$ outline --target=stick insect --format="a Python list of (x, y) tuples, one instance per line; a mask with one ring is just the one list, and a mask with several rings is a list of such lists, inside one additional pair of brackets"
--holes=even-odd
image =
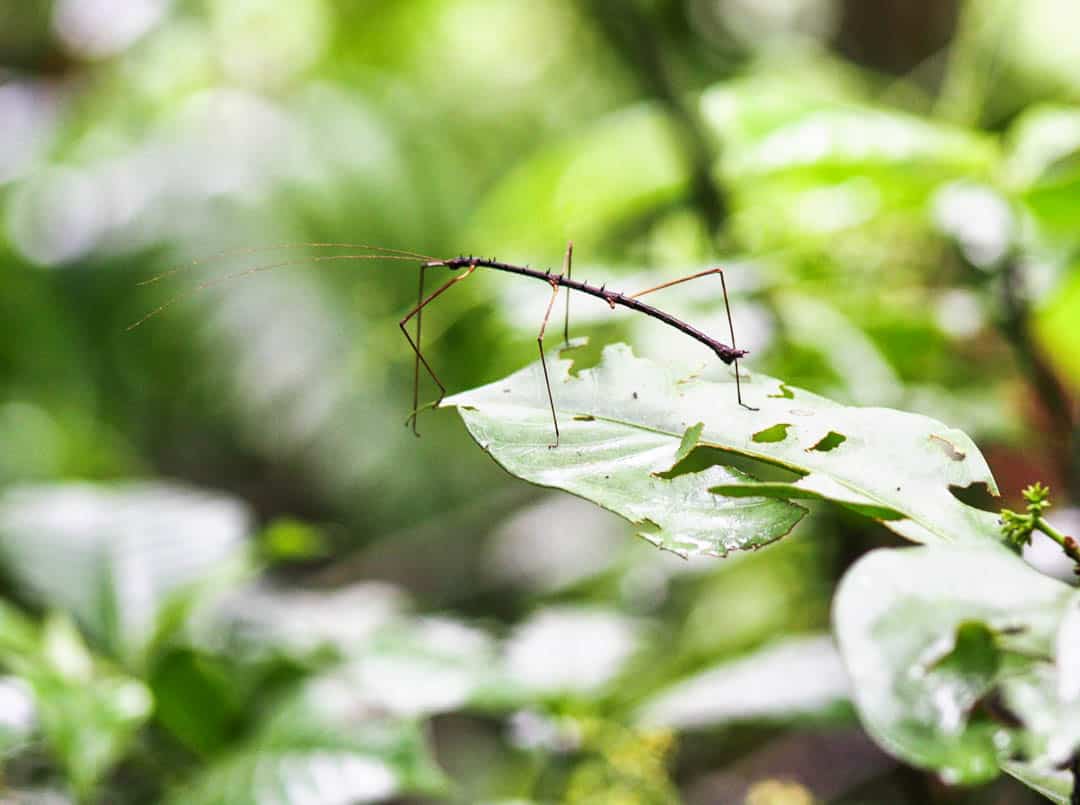
[[(312, 262), (374, 260), (390, 260), (420, 263), (417, 303), (398, 323), (414, 354), (413, 391), (413, 408), (406, 422), (418, 437), (417, 416), (420, 411), (438, 406), (446, 394), (446, 388), (421, 350), (422, 312), (429, 304), (456, 285), (467, 279), (480, 267), (545, 281), (550, 287), (551, 293), (537, 337), (537, 342), (555, 438), (549, 449), (558, 447), (561, 434), (547, 366), (543, 342), (548, 323), (560, 290), (566, 288), (563, 334), (564, 342), (569, 344), (569, 324), (570, 292), (574, 291), (601, 299), (612, 309), (622, 306), (662, 322), (703, 344), (726, 364), (734, 367), (738, 405), (751, 411), (758, 410), (743, 402), (738, 359), (749, 353), (736, 347), (733, 324), (724, 274), (721, 268), (711, 268), (650, 287), (632, 294), (607, 289), (605, 284), (598, 287), (572, 278), (573, 242), (565, 253), (562, 274), (470, 255), (443, 259), (411, 251), (352, 243), (287, 243), (270, 247), (233, 250), (219, 253), (217, 257), (291, 248), (340, 247), (362, 250), (368, 253), (317, 255), (258, 266), (202, 282), (186, 293), (175, 296), (128, 326), (129, 332), (189, 295), (254, 273)], [(639, 300), (642, 296), (693, 280), (715, 275), (719, 275), (732, 344), (725, 344), (669, 313)], [(421, 365), (440, 390), (437, 399), (422, 407), (418, 404)], [(456, 274), (425, 297), (425, 277), (428, 269), (445, 268)], [(204, 261), (196, 259), (186, 266), (175, 267), (139, 284), (151, 284)], [(410, 334), (407, 324), (416, 318), (414, 334)]]

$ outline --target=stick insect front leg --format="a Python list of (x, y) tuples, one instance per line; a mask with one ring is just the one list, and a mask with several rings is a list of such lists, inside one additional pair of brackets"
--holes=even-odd
[[(418, 410), (418, 401), (419, 365), (422, 364), (440, 390), (439, 396), (430, 406), (436, 407), (445, 396), (447, 390), (421, 352), (419, 344), (420, 334), (420, 314), (427, 305), (454, 285), (468, 278), (476, 270), (476, 264), (471, 264), (465, 272), (450, 279), (426, 298), (422, 298), (425, 266), (421, 268), (419, 289), (420, 301), (408, 314), (399, 321), (399, 327), (415, 353), (414, 370), (414, 407), (405, 425), (411, 425), (415, 435), (419, 436), (416, 424)], [(415, 316), (417, 317), (416, 341), (409, 333), (405, 325)]]
[[(637, 298), (653, 292), (696, 279), (716, 274), (720, 277), (732, 348), (736, 347), (733, 323), (724, 273), (722, 268), (712, 268), (645, 289), (629, 296), (631, 298)], [(741, 380), (737, 358), (733, 362), (735, 373), (738, 405), (752, 411), (760, 410), (744, 403), (741, 396)]]

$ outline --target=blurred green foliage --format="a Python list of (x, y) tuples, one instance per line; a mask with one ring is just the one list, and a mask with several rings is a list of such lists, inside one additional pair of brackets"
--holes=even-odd
[[(568, 238), (577, 241), (575, 276), (633, 290), (721, 262), (734, 292), (736, 334), (758, 370), (847, 403), (904, 407), (966, 430), (982, 448), (1008, 503), (1034, 479), (1053, 486), (1062, 529), (1076, 529), (1080, 474), (1075, 397), (1080, 384), (1080, 173), (1080, 14), (1071, 0), (873, 1), (601, 0), (41, 0), (0, 0), (0, 560), (6, 600), (0, 614), (2, 784), (25, 801), (137, 802), (558, 801), (607, 788), (627, 801), (741, 802), (756, 780), (796, 779), (821, 800), (841, 802), (1037, 802), (1016, 783), (958, 792), (886, 758), (858, 731), (849, 708), (774, 673), (708, 694), (711, 704), (754, 695), (777, 708), (718, 707), (710, 722), (644, 724), (650, 703), (695, 675), (775, 656), (773, 645), (819, 646), (836, 579), (862, 552), (895, 539), (846, 512), (821, 507), (787, 541), (756, 554), (684, 562), (633, 539), (620, 521), (512, 480), (474, 446), (451, 414), (421, 413), (419, 441), (401, 424), (411, 409), (413, 360), (395, 324), (415, 300), (416, 274), (405, 262), (303, 262), (321, 249), (212, 254), (296, 241), (360, 241), (445, 256), (473, 252), (555, 267)], [(481, 272), (433, 306), (424, 323), (425, 352), (451, 391), (475, 387), (532, 362), (546, 291)], [(701, 364), (709, 357), (650, 323), (574, 300), (572, 330), (666, 361)], [(659, 304), (718, 334), (727, 328), (717, 290), (693, 284), (665, 291)], [(176, 295), (237, 270), (294, 259), (300, 263), (192, 293), (130, 333), (124, 327)], [(150, 286), (136, 285), (178, 264), (186, 268)]]

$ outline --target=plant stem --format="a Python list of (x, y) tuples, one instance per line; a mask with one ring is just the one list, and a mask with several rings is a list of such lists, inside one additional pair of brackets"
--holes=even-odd
[(1074, 538), (1063, 534), (1048, 523), (1045, 519), (1040, 516), (1035, 516), (1033, 526), (1059, 544), (1063, 549), (1066, 555), (1080, 566), (1080, 547)]
[(1073, 406), (1068, 393), (1042, 354), (1031, 333), (1030, 326), (1031, 311), (1024, 286), (1019, 254), (1011, 254), (1005, 258), (1001, 273), (1001, 296), (1002, 314), (998, 327), (1012, 347), (1018, 363), (1051, 419), (1055, 434), (1065, 446), (1059, 453), (1058, 459), (1069, 490), (1069, 497), (1076, 499), (1080, 494), (1080, 466), (1074, 460), (1080, 456), (1080, 445), (1073, 440), (1080, 436), (1080, 422), (1074, 418)]
[(636, 3), (625, 0), (587, 0), (583, 6), (626, 67), (631, 71), (642, 90), (663, 106), (671, 119), (690, 168), (690, 193), (713, 238), (722, 229), (728, 213), (727, 202), (713, 175), (716, 154), (709, 136), (696, 110), (688, 105), (677, 88), (655, 26)]

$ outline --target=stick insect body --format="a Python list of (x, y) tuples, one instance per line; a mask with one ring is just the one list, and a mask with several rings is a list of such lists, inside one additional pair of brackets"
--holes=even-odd
[[(552, 292), (537, 338), (538, 346), (556, 441), (548, 446), (553, 448), (559, 445), (560, 431), (544, 353), (543, 340), (549, 318), (560, 289), (567, 288), (567, 305), (564, 326), (564, 342), (568, 342), (569, 292), (574, 291), (602, 299), (614, 310), (618, 306), (623, 306), (665, 323), (708, 347), (724, 364), (734, 364), (738, 405), (752, 411), (756, 410), (742, 401), (738, 359), (748, 351), (736, 348), (726, 284), (722, 268), (712, 268), (631, 294), (626, 294), (572, 279), (571, 268), (573, 242), (568, 245), (562, 274), (558, 274), (480, 257), (461, 256), (445, 260), (433, 260), (423, 263), (420, 268), (418, 303), (398, 324), (416, 354), (414, 370), (414, 410), (409, 419), (415, 434), (418, 400), (419, 368), (421, 363), (439, 388), (441, 396), (430, 405), (436, 408), (445, 395), (446, 389), (424, 357), (419, 347), (422, 309), (454, 285), (466, 279), (479, 267), (483, 267), (545, 281), (551, 286)], [(641, 296), (688, 281), (715, 274), (720, 276), (732, 345), (725, 344), (663, 310), (639, 301)], [(427, 269), (439, 267), (462, 272), (453, 277), (428, 296), (423, 297), (424, 275)], [(415, 340), (409, 333), (406, 325), (415, 316), (417, 320)]]
[[(712, 268), (648, 288), (633, 294), (627, 294), (573, 279), (571, 275), (573, 244), (569, 244), (564, 261), (563, 272), (559, 274), (470, 255), (441, 260), (415, 252), (353, 243), (285, 243), (274, 247), (231, 250), (217, 255), (248, 254), (264, 251), (305, 247), (342, 247), (359, 249), (374, 253), (319, 255), (258, 266), (198, 283), (189, 293), (205, 290), (231, 280), (282, 267), (300, 265), (308, 262), (382, 260), (420, 262), (417, 304), (400, 320), (399, 325), (415, 354), (414, 371), (413, 409), (406, 421), (417, 435), (416, 419), (419, 412), (419, 381), (421, 365), (439, 388), (439, 398), (422, 408), (437, 407), (446, 394), (446, 389), (421, 351), (422, 310), (431, 302), (455, 285), (468, 278), (480, 267), (533, 278), (548, 283), (552, 291), (537, 338), (538, 346), (555, 436), (552, 448), (559, 445), (560, 430), (543, 347), (544, 334), (560, 289), (567, 289), (566, 310), (564, 320), (564, 341), (569, 342), (569, 293), (574, 291), (601, 299), (613, 309), (621, 306), (655, 319), (681, 332), (706, 346), (725, 364), (734, 365), (738, 404), (751, 411), (756, 410), (742, 401), (738, 359), (748, 351), (736, 348), (728, 296), (722, 268)], [(719, 275), (728, 320), (731, 345), (725, 344), (667, 312), (638, 300), (644, 295), (686, 282), (711, 275)], [(434, 268), (446, 268), (457, 274), (429, 295), (424, 295), (425, 273)], [(156, 307), (126, 329), (134, 329), (188, 295), (183, 293)], [(139, 284), (154, 283), (183, 269), (183, 266), (171, 269)], [(416, 317), (415, 333), (410, 334), (406, 325)], [(203, 260), (194, 260), (187, 267), (201, 264)]]

